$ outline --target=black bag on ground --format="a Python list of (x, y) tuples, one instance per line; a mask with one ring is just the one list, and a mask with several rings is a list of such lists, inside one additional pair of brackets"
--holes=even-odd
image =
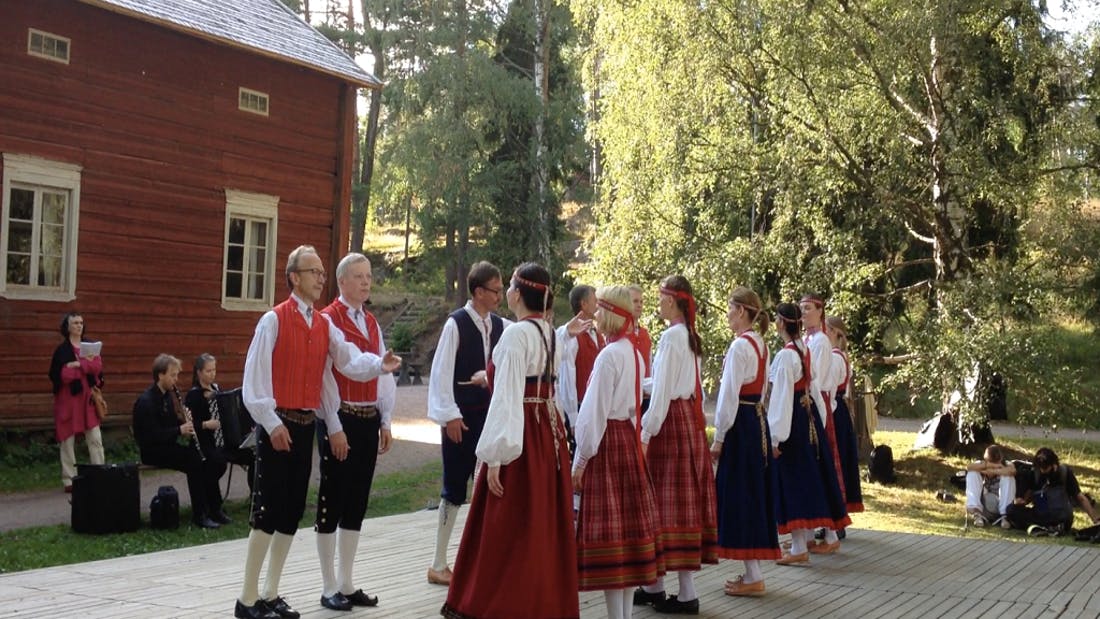
[(73, 479), (71, 526), (75, 532), (95, 534), (129, 532), (136, 531), (140, 525), (140, 486), (137, 463), (103, 465), (77, 465), (78, 473)]
[(949, 413), (938, 413), (923, 424), (914, 442), (914, 449), (920, 449), (932, 447), (944, 452), (952, 451), (958, 442), (957, 434), (958, 428), (953, 416)]
[(177, 529), (179, 525), (179, 499), (177, 490), (172, 486), (161, 486), (152, 500), (150, 506), (150, 526), (155, 529)]
[(870, 456), (869, 471), (869, 481), (885, 484), (893, 484), (896, 480), (896, 476), (894, 470), (894, 461), (891, 447), (887, 445), (882, 444), (875, 447), (872, 451)]

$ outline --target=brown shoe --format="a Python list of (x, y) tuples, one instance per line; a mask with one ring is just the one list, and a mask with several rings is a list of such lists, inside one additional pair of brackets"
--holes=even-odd
[(838, 540), (832, 543), (820, 542), (809, 545), (808, 552), (814, 554), (820, 554), (824, 555), (836, 553), (840, 547), (840, 541)]
[(452, 570), (448, 567), (444, 568), (444, 570), (438, 571), (430, 567), (429, 566), (427, 573), (427, 581), (431, 584), (449, 586), (453, 575)]
[(776, 565), (798, 565), (800, 564), (809, 565), (809, 552), (803, 553), (797, 555), (793, 555), (789, 553), (784, 553), (780, 559), (776, 561)]
[(752, 583), (744, 583), (744, 576), (740, 576), (736, 581), (726, 581), (724, 591), (726, 595), (735, 596), (739, 596), (760, 597), (765, 595), (765, 585), (763, 579)]

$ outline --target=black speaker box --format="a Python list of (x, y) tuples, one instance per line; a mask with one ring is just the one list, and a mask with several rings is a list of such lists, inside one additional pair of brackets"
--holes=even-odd
[(73, 478), (71, 525), (75, 532), (96, 534), (130, 532), (138, 530), (141, 520), (140, 480), (137, 463), (102, 465), (78, 465), (78, 475)]

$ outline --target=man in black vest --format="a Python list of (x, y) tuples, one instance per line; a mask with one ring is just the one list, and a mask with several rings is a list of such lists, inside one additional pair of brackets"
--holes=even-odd
[(468, 481), (473, 477), (476, 460), (475, 450), (483, 428), (490, 398), (485, 370), (493, 350), (503, 330), (510, 322), (492, 312), (500, 305), (504, 290), (500, 271), (492, 264), (482, 261), (472, 266), (466, 279), (470, 298), (465, 306), (453, 312), (444, 324), (434, 356), (429, 381), (428, 417), (442, 426), (443, 486), (440, 503), (435, 558), (427, 573), (428, 583), (450, 585), (451, 573), (447, 563), (447, 549), (459, 508), (466, 500)]

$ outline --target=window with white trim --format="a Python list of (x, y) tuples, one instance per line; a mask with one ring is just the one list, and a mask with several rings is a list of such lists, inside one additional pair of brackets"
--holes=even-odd
[(226, 189), (226, 209), (222, 305), (224, 309), (253, 311), (271, 309), (273, 302), (276, 276), (275, 269), (275, 251), (277, 236), (278, 197), (269, 195)]
[(243, 87), (239, 87), (239, 109), (264, 116), (268, 116), (269, 95), (262, 92), (249, 89)]
[(28, 32), (28, 43), (27, 50), (28, 54), (34, 56), (66, 64), (69, 64), (71, 39), (31, 28)]
[(11, 299), (28, 299), (52, 301), (69, 301), (75, 298), (78, 220), (80, 195), (81, 167), (30, 156), (5, 153), (3, 157), (2, 210), (3, 233), (0, 237), (0, 270), (4, 275), (0, 283), (0, 296)]

